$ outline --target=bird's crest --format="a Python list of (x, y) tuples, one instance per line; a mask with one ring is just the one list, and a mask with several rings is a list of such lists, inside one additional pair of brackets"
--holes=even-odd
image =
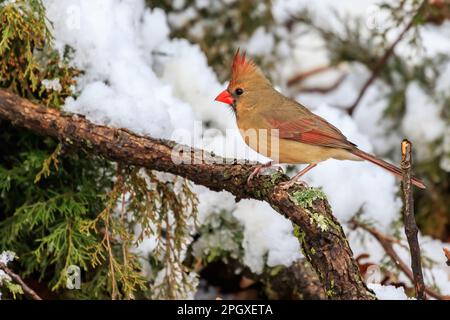
[(257, 71), (257, 67), (255, 63), (250, 59), (246, 57), (246, 55), (245, 51), (241, 53), (239, 48), (235, 54), (233, 59), (232, 68), (232, 73), (231, 82), (234, 83), (239, 77), (251, 74), (255, 71)]

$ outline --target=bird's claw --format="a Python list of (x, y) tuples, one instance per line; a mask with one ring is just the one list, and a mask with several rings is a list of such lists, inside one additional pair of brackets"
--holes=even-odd
[(290, 181), (280, 183), (280, 187), (282, 190), (286, 190), (290, 189), (293, 185), (299, 185), (303, 187), (308, 187), (307, 183), (304, 181), (296, 179), (295, 179), (288, 180)]
[(259, 166), (254, 169), (254, 170), (249, 176), (247, 180), (247, 183), (250, 183), (253, 178), (257, 175), (259, 175), (259, 171), (260, 172), (262, 167), (260, 166)]
[(279, 166), (277, 165), (273, 166), (270, 162), (269, 164), (257, 166), (254, 170), (249, 176), (247, 180), (247, 183), (250, 183), (252, 179), (256, 176), (259, 176), (263, 170), (270, 169), (276, 168), (277, 172), (282, 173), (283, 173), (283, 169)]

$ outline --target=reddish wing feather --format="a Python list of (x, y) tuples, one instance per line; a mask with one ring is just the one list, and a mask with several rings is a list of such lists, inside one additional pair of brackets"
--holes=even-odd
[(335, 147), (348, 149), (352, 149), (356, 146), (347, 140), (345, 136), (336, 128), (320, 117), (312, 115), (312, 116), (303, 117), (288, 121), (281, 122), (279, 121), (271, 121), (272, 126), (279, 129), (279, 136), (280, 138), (298, 141), (304, 143), (329, 147)]

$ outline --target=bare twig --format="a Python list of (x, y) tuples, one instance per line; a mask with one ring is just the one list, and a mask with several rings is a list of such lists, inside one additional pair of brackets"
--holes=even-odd
[[(350, 220), (354, 227), (358, 227), (366, 231), (372, 235), (380, 244), (383, 248), (386, 253), (392, 260), (398, 269), (402, 271), (408, 278), (412, 282), (414, 282), (414, 277), (413, 273), (406, 263), (402, 260), (394, 249), (393, 244), (401, 244), (398, 240), (388, 235), (384, 234), (378, 230), (355, 219)], [(442, 295), (430, 288), (424, 287), (424, 291), (430, 296), (436, 299), (441, 300), (446, 300), (450, 299), (450, 296), (446, 296)]]
[(397, 38), (386, 50), (383, 55), (378, 61), (376, 65), (373, 67), (371, 76), (367, 80), (362, 87), (356, 99), (353, 103), (348, 110), (348, 114), (352, 115), (363, 97), (365, 93), (370, 86), (378, 76), (383, 69), (386, 64), (391, 56), (394, 52), (395, 48), (400, 42), (407, 33), (416, 22), (417, 18), (422, 12), (423, 8), (424, 8), (427, 1), (424, 1), (420, 6), (416, 13)]
[(19, 284), (26, 295), (35, 300), (42, 300), (42, 298), (32, 289), (21, 279), (21, 277), (8, 268), (5, 264), (1, 263), (0, 264), (0, 269), (4, 271), (13, 281)]
[(424, 291), (424, 282), (421, 263), (421, 257), (420, 248), (417, 235), (418, 235), (418, 229), (414, 215), (414, 207), (412, 194), (411, 175), (411, 167), (412, 163), (411, 150), (411, 143), (405, 139), (402, 143), (401, 147), (402, 151), (402, 159), (401, 163), (402, 175), (402, 192), (404, 204), (404, 211), (403, 209), (405, 230), (411, 254), (411, 265), (413, 273), (413, 278), (416, 291), (416, 297), (419, 299), (426, 299)]
[(344, 80), (347, 76), (346, 74), (343, 74), (333, 83), (331, 85), (322, 87), (310, 87), (302, 88), (298, 91), (300, 92), (305, 93), (317, 93), (324, 94), (332, 91), (336, 89)]
[(313, 68), (307, 71), (301, 73), (289, 79), (286, 86), (290, 87), (298, 83), (303, 81), (309, 77), (318, 74), (332, 69), (333, 67), (329, 65), (323, 65), (325, 66), (321, 66)]

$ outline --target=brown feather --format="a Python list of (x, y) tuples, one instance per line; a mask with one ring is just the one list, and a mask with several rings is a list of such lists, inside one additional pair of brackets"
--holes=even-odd
[[(373, 163), (389, 171), (400, 178), (402, 178), (402, 172), (400, 168), (385, 161), (375, 156), (358, 149), (354, 149), (352, 153), (363, 159)], [(417, 178), (412, 176), (411, 180), (412, 184), (413, 184), (420, 188), (424, 189), (426, 188), (423, 182)]]
[(350, 150), (357, 146), (348, 140), (340, 130), (321, 117), (314, 114), (301, 104), (287, 98), (283, 97), (284, 99), (278, 101), (280, 106), (274, 106), (262, 113), (272, 127), (278, 129), (280, 138), (298, 141), (299, 142), (327, 147), (342, 148)]

